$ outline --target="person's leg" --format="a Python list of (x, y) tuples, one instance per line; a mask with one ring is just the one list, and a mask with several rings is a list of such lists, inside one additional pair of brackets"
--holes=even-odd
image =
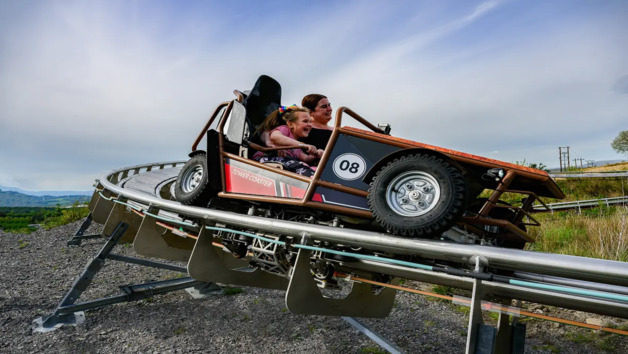
[(285, 164), (287, 170), (291, 171), (304, 176), (308, 177), (312, 177), (314, 173), (314, 172), (310, 167), (310, 166), (303, 162), (298, 160), (290, 159), (285, 159), (288, 160)]
[(279, 163), (283, 165), (285, 170), (299, 174), (308, 177), (313, 177), (314, 172), (310, 166), (301, 161), (294, 159), (285, 157), (273, 156), (264, 156), (257, 161), (263, 163), (268, 162), (272, 162)]

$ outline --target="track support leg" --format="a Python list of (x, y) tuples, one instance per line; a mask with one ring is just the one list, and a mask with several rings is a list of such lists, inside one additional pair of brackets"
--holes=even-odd
[[(492, 354), (495, 341), (496, 328), (490, 326), (484, 325), (482, 314), (482, 301), (486, 293), (482, 285), (482, 279), (475, 278), (473, 281), (472, 298), (471, 300), (467, 339), (465, 353), (470, 354)], [(479, 257), (475, 257), (475, 268), (474, 272), (479, 273), (483, 272), (483, 267), (486, 266)]]
[(392, 354), (401, 354), (404, 353), (391, 342), (381, 336), (363, 323), (356, 319), (352, 317), (342, 317), (343, 319), (359, 331), (367, 336), (379, 345), (385, 350)]
[(525, 341), (526, 325), (522, 323), (517, 323), (517, 317), (513, 317), (512, 323), (510, 323), (510, 315), (502, 312), (498, 320), (497, 333), (495, 347), (495, 352), (498, 353), (523, 354), (525, 347)]
[[(517, 323), (515, 317), (512, 324), (509, 323), (509, 315), (505, 313), (500, 313), (497, 328), (484, 324), (482, 316), (482, 300), (486, 296), (486, 292), (482, 285), (482, 280), (477, 278), (473, 280), (473, 292), (470, 306), (471, 308), (468, 329), (467, 341), (465, 353), (470, 354), (490, 354), (494, 353), (517, 354), (521, 354), (524, 352), (525, 336), (525, 325)], [(476, 266), (474, 271), (478, 273), (483, 271), (483, 267), (487, 266), (487, 262), (476, 256)]]
[(77, 230), (75, 234), (71, 239), (67, 241), (67, 246), (78, 246), (81, 244), (82, 240), (87, 239), (99, 238), (103, 235), (99, 234), (85, 235), (84, 234), (87, 229), (91, 224), (93, 220), (92, 217), (92, 212), (90, 212)]
[[(110, 253), (128, 229), (129, 225), (121, 221), (114, 230), (107, 242), (95, 257), (90, 261), (81, 274), (74, 282), (71, 288), (51, 315), (38, 318), (33, 321), (33, 332), (46, 332), (54, 330), (64, 325), (77, 325), (83, 322), (85, 318), (83, 311), (89, 309), (93, 309), (117, 303), (145, 299), (155, 295), (196, 286), (204, 282), (188, 278), (182, 278), (135, 285), (120, 286), (121, 295), (78, 303), (77, 301), (81, 295), (90, 285), (94, 277), (103, 268), (106, 258), (160, 268), (165, 268), (169, 265), (162, 265), (155, 262), (143, 260), (135, 260), (129, 257), (118, 256)], [(172, 270), (179, 270), (174, 267), (170, 266)]]
[(33, 323), (35, 326), (33, 332), (45, 332), (56, 329), (60, 325), (78, 325), (84, 321), (84, 314), (66, 313), (61, 312), (61, 308), (74, 304), (80, 296), (89, 286), (93, 278), (101, 269), (107, 256), (127, 229), (128, 225), (124, 223), (119, 223), (110, 238), (100, 251), (96, 257), (91, 260), (82, 273), (74, 282), (71, 288), (59, 304), (57, 308), (51, 315), (37, 319)]

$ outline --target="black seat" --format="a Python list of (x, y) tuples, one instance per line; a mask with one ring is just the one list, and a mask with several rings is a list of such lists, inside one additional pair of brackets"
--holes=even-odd
[(249, 130), (248, 140), (259, 145), (264, 145), (256, 131), (267, 116), (271, 113), (279, 108), (281, 104), (281, 86), (276, 80), (266, 75), (261, 75), (257, 80), (253, 88), (243, 101), (243, 105), (246, 110), (246, 119)]

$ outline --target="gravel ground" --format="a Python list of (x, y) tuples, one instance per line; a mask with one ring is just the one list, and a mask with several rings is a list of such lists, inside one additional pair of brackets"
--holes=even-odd
[[(47, 231), (42, 230), (26, 235), (0, 232), (0, 353), (67, 353), (71, 352), (102, 353), (176, 353), (213, 352), (276, 353), (328, 352), (339, 353), (371, 353), (383, 351), (380, 347), (340, 318), (332, 317), (295, 315), (287, 311), (284, 302), (284, 292), (244, 287), (242, 292), (233, 295), (219, 294), (202, 300), (194, 299), (185, 291), (178, 291), (135, 302), (119, 304), (86, 312), (86, 322), (78, 326), (66, 326), (48, 333), (32, 333), (32, 320), (52, 312), (91, 258), (95, 256), (104, 243), (103, 239), (88, 240), (78, 247), (67, 247), (66, 242), (76, 230), (79, 222)], [(466, 337), (467, 315), (450, 303), (437, 301), (418, 295), (399, 293), (391, 316), (384, 319), (360, 319), (404, 351), (410, 353), (464, 353)], [(526, 353), (628, 353), (628, 338), (540, 320), (528, 320), (527, 324)], [(106, 265), (81, 297), (80, 301), (119, 294), (117, 286), (176, 277), (177, 273), (107, 260)], [(536, 305), (528, 309), (540, 313), (583, 321), (593, 318), (607, 324), (627, 325), (628, 321)], [(130, 247), (118, 246), (114, 253), (134, 255)], [(430, 288), (423, 284), (406, 281), (406, 285)]]

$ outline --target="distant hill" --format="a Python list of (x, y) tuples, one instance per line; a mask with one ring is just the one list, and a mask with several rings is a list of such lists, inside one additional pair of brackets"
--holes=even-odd
[(628, 171), (628, 162), (618, 162), (620, 163), (615, 163), (601, 166), (593, 167), (591, 167), (583, 169), (584, 172), (607, 172), (624, 171)]
[(91, 196), (81, 195), (76, 195), (54, 196), (50, 195), (38, 196), (29, 195), (13, 191), (8, 191), (0, 190), (0, 207), (56, 207), (57, 205), (64, 206), (68, 206), (73, 205), (76, 200), (81, 204), (89, 202)]
[(78, 195), (91, 196), (93, 191), (92, 190), (88, 191), (33, 191), (23, 190), (19, 188), (13, 187), (9, 187), (0, 185), (0, 190), (7, 192), (16, 192), (27, 195), (34, 196), (74, 196)]

